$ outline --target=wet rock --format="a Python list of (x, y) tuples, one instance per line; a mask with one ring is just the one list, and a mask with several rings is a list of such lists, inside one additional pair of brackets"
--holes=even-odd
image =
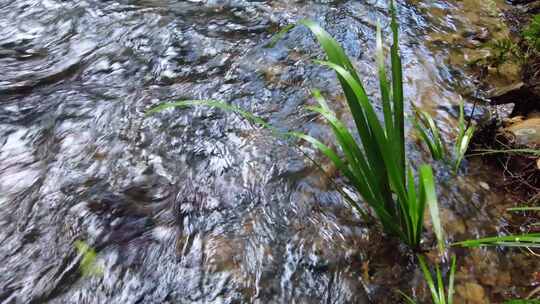
[(509, 61), (507, 61), (495, 67), (488, 67), (488, 73), (486, 76), (486, 80), (490, 85), (494, 86), (503, 85), (514, 82), (520, 79), (521, 67), (519, 64)]
[(514, 104), (514, 107), (510, 116), (527, 115), (535, 111), (540, 111), (540, 95), (535, 94), (531, 87), (523, 82), (518, 82), (507, 86), (500, 87), (491, 93), (489, 97), (492, 105)]
[(484, 43), (490, 40), (492, 35), (491, 34), (488, 28), (484, 27), (482, 27), (475, 31), (466, 31), (463, 33), (463, 37), (464, 37), (471, 41), (472, 44), (476, 45), (480, 45), (480, 43)]
[(502, 131), (504, 135), (508, 140), (511, 145), (515, 147), (523, 147), (533, 149), (540, 147), (540, 113), (535, 113), (526, 118), (522, 117), (515, 117), (507, 122), (507, 126), (504, 127)]
[(462, 284), (456, 286), (456, 294), (461, 300), (456, 299), (456, 303), (471, 304), (488, 304), (489, 302), (486, 296), (485, 291), (483, 287), (477, 283), (473, 282), (470, 282)]
[(479, 183), (480, 187), (481, 187), (485, 190), (489, 191), (490, 189), (490, 187), (488, 183), (481, 181)]
[[(465, 225), (462, 219), (459, 218), (452, 210), (444, 208), (440, 210), (441, 212), (441, 218), (445, 232), (452, 236), (461, 235), (465, 233), (466, 229)], [(430, 221), (430, 226), (432, 226), (431, 223)]]

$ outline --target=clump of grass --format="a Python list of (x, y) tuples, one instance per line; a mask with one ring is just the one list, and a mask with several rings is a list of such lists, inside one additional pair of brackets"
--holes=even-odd
[(503, 64), (508, 62), (523, 63), (527, 60), (527, 54), (523, 52), (519, 46), (513, 41), (509, 38), (502, 38), (493, 42), (488, 45), (493, 51), (494, 55), (487, 60), (493, 67), (499, 68)]
[(533, 16), (532, 20), (527, 27), (523, 30), (522, 34), (529, 47), (533, 50), (537, 52), (540, 52), (540, 14), (536, 14), (538, 15)]
[(464, 108), (463, 101), (461, 101), (459, 107), (458, 128), (458, 132), (456, 142), (454, 149), (454, 158), (453, 165), (454, 173), (457, 174), (462, 161), (468, 149), (469, 144), (476, 128), (472, 125), (467, 126), (465, 121), (464, 112)]
[[(271, 129), (281, 136), (303, 140), (312, 144), (325, 155), (346, 178), (373, 211), (387, 233), (398, 237), (412, 248), (418, 248), (420, 244), (424, 219), (424, 211), (428, 206), (440, 251), (444, 248), (443, 235), (438, 210), (434, 178), (431, 166), (427, 165), (420, 166), (417, 179), (406, 159), (404, 128), (404, 103), (401, 59), (399, 55), (398, 28), (393, 1), (390, 1), (391, 12), (392, 46), (390, 52), (392, 80), (387, 79), (382, 40), (381, 27), (377, 26), (377, 61), (380, 91), (383, 110), (383, 123), (379, 120), (359, 77), (356, 70), (340, 45), (326, 31), (313, 21), (303, 20), (298, 23), (305, 26), (313, 33), (326, 54), (328, 60), (315, 62), (335, 71), (344, 93), (355, 124), (360, 141), (353, 134), (336, 116), (321, 94), (315, 90), (313, 95), (318, 104), (307, 109), (320, 115), (329, 123), (341, 152), (335, 151), (320, 141), (306, 134), (295, 132), (280, 132), (256, 116), (239, 108), (217, 101), (182, 101), (162, 105), (149, 111), (153, 113), (169, 107), (200, 105), (216, 107), (235, 112), (252, 121)], [(359, 203), (347, 198), (352, 207), (363, 212)]]
[(475, 130), (475, 127), (466, 123), (464, 113), (464, 106), (462, 100), (459, 105), (458, 130), (453, 150), (453, 155), (447, 155), (447, 151), (441, 138), (439, 130), (434, 120), (430, 114), (424, 111), (415, 108), (415, 118), (413, 121), (415, 128), (419, 134), (423, 142), (427, 145), (434, 160), (442, 160), (451, 163), (454, 174), (457, 174), (459, 168), (466, 153)]
[(415, 128), (422, 140), (427, 146), (434, 160), (444, 160), (446, 157), (446, 150), (444, 144), (440, 135), (439, 130), (434, 120), (431, 115), (427, 112), (419, 109), (415, 109), (415, 118), (413, 122)]
[[(454, 284), (454, 279), (456, 267), (456, 257), (452, 255), (451, 262), (448, 280), (447, 288), (445, 289), (442, 272), (438, 265), (435, 266), (435, 279), (433, 276), (423, 256), (418, 255), (418, 260), (425, 280), (429, 288), (432, 299), (433, 304), (453, 304)], [(400, 292), (407, 304), (416, 304), (417, 302), (407, 295), (400, 291)]]

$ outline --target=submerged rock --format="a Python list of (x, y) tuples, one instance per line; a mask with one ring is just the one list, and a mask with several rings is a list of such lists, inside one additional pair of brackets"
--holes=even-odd
[(483, 287), (477, 283), (469, 282), (464, 284), (456, 286), (456, 290), (457, 296), (456, 303), (473, 304), (485, 304), (489, 303), (487, 298)]

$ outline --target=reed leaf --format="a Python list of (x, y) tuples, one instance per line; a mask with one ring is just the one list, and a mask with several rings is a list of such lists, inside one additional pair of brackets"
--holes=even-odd
[(446, 289), (445, 288), (442, 273), (438, 265), (435, 266), (435, 279), (433, 277), (425, 259), (422, 255), (418, 255), (418, 260), (425, 280), (431, 293), (433, 304), (453, 304), (453, 299), (455, 278), (456, 262), (456, 257), (452, 255), (449, 274), (448, 285)]
[(434, 120), (429, 113), (419, 109), (415, 109), (415, 118), (413, 122), (415, 128), (422, 140), (427, 146), (434, 160), (443, 160), (445, 157), (445, 150), (443, 142), (438, 128)]
[(458, 130), (458, 136), (456, 142), (454, 153), (455, 154), (454, 159), (454, 174), (457, 174), (462, 161), (468, 149), (469, 144), (471, 140), (475, 130), (474, 126), (467, 127), (465, 122), (464, 113), (464, 106), (462, 100), (459, 105)]
[(514, 247), (523, 247), (540, 248), (540, 233), (530, 233), (526, 234), (518, 235), (513, 235), (490, 237), (463, 241), (454, 243), (453, 246), (468, 247), (482, 247), (491, 246)]

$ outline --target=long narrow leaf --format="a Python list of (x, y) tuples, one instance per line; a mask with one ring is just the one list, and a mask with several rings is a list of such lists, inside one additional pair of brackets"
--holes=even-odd
[(434, 180), (433, 173), (430, 165), (422, 165), (420, 169), (420, 177), (421, 183), (425, 192), (426, 203), (429, 209), (433, 226), (433, 229), (437, 239), (439, 250), (443, 254), (445, 245), (444, 237), (439, 212), (437, 199)]
[(146, 114), (147, 116), (170, 108), (180, 108), (194, 106), (205, 106), (222, 109), (223, 110), (236, 113), (240, 115), (250, 121), (272, 130), (276, 130), (276, 128), (272, 126), (265, 121), (261, 118), (241, 108), (221, 101), (213, 100), (184, 100), (180, 101), (161, 104), (147, 111)]
[(387, 171), (391, 181), (392, 188), (401, 200), (405, 200), (406, 198), (404, 182), (404, 178), (403, 168), (396, 166), (395, 155), (390, 149), (391, 145), (386, 138), (385, 133), (372, 106), (367, 99), (367, 96), (363, 96), (361, 93), (360, 85), (349, 72), (341, 67), (330, 62), (324, 62), (320, 61), (319, 63), (327, 66), (335, 70), (353, 90), (357, 96), (362, 108), (366, 112), (366, 117), (373, 132), (375, 140), (372, 144), (374, 144), (378, 146)]
[(390, 103), (390, 87), (387, 78), (385, 68), (385, 59), (383, 47), (382, 42), (382, 36), (380, 22), (377, 23), (376, 46), (377, 61), (378, 71), (378, 75), (382, 101), (385, 127), (386, 135), (392, 141), (396, 135), (394, 131), (394, 124), (392, 112), (392, 107)]
[[(392, 75), (392, 88), (393, 104), (394, 122), (395, 126), (394, 129), (397, 134), (394, 137), (396, 141), (394, 144), (398, 152), (399, 166), (405, 168), (405, 156), (404, 133), (404, 106), (403, 83), (403, 76), (401, 58), (399, 52), (399, 30), (394, 2), (394, 0), (390, 0), (391, 26), (393, 40), (391, 51)], [(405, 172), (402, 172), (403, 176), (402, 178), (405, 178)]]
[(454, 171), (456, 174), (465, 154), (467, 152), (468, 146), (475, 130), (475, 128), (471, 126), (465, 132), (459, 139), (456, 148), (456, 159), (454, 165)]
[(415, 301), (410, 297), (406, 294), (399, 290), (397, 292), (403, 297), (406, 303), (407, 304), (417, 304), (416, 301)]
[(453, 304), (454, 287), (455, 281), (456, 261), (456, 257), (457, 256), (453, 255), (451, 261), (450, 273), (449, 277), (448, 290), (447, 301), (448, 299), (448, 304)]
[(444, 157), (444, 147), (438, 128), (435, 123), (432, 117), (427, 112), (417, 109), (415, 110), (417, 118), (413, 120), (414, 125), (416, 129), (420, 135), (423, 141), (428, 147), (432, 156), (436, 160), (442, 160)]
[(526, 211), (540, 211), (540, 207), (515, 207), (513, 208), (507, 208), (507, 211), (515, 212)]
[[(317, 24), (310, 20), (303, 20), (298, 22), (310, 29), (317, 39), (327, 55), (329, 62), (344, 69), (354, 79), (357, 84), (354, 88), (337, 72), (338, 79), (343, 89), (348, 104), (362, 142), (362, 145), (377, 177), (377, 182), (381, 184), (381, 188), (385, 188), (386, 172), (385, 167), (381, 157), (380, 147), (375, 144), (375, 138), (367, 118), (361, 105), (359, 98), (365, 102), (369, 103), (367, 94), (361, 83), (360, 79), (348, 57), (336, 41), (323, 29)], [(389, 191), (386, 191), (386, 202), (392, 201)]]
[(501, 236), (493, 237), (489, 237), (472, 240), (468, 240), (454, 243), (453, 246), (470, 247), (493, 246), (518, 247), (529, 247), (540, 248), (540, 233), (528, 233), (530, 234), (516, 235)]
[(434, 268), (436, 268), (436, 273), (438, 292), (438, 296), (439, 300), (438, 304), (446, 304), (445, 293), (444, 285), (441, 271), (439, 266), (438, 265)]
[(437, 288), (436, 288), (434, 280), (428, 267), (423, 256), (419, 255), (418, 254), (418, 258), (420, 266), (429, 289), (432, 296), (433, 303), (439, 303), (440, 301)]

